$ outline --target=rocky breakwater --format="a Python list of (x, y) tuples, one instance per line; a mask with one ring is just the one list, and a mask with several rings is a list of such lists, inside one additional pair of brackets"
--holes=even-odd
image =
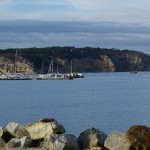
[(59, 124), (58, 123), (55, 119), (44, 119), (37, 121), (26, 126), (23, 126), (19, 124), (14, 122), (10, 122), (6, 127), (0, 127), (0, 150), (150, 150), (150, 128), (149, 128), (145, 126), (135, 125), (130, 127), (125, 133), (117, 132), (113, 132), (107, 135), (103, 132), (97, 129), (93, 128), (88, 129), (84, 131), (80, 134), (78, 138), (75, 135), (71, 134), (67, 134), (66, 135), (64, 126)]

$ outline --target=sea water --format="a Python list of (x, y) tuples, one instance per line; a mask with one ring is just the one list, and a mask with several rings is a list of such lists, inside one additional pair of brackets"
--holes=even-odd
[(106, 133), (113, 131), (120, 131), (125, 132), (129, 126), (137, 124), (142, 125), (150, 126), (150, 72), (140, 72), (136, 74), (131, 74), (127, 72), (125, 73), (86, 73), (84, 79), (64, 80), (40, 80), (12, 81), (0, 80), (0, 126), (6, 126), (8, 122), (12, 121), (20, 123), (24, 125), (33, 122), (42, 118), (54, 118), (61, 124), (63, 124), (66, 129), (66, 132), (74, 134), (78, 136), (80, 132), (88, 128), (94, 127)]

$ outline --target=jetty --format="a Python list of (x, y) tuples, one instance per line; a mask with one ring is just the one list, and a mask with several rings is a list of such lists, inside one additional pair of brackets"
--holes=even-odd
[(5, 74), (0, 76), (0, 80), (69, 80), (73, 79), (73, 77), (65, 75), (66, 74), (35, 74), (29, 75), (18, 73), (14, 74)]
[(0, 127), (0, 150), (149, 150), (150, 148), (150, 128), (142, 125), (134, 125), (128, 128), (126, 132), (114, 131), (110, 133), (107, 134), (100, 130), (93, 127), (91, 128), (86, 129), (80, 133), (80, 135), (75, 136), (74, 134), (66, 133), (65, 127), (61, 124), (58, 123), (55, 119), (51, 118), (45, 118), (32, 123), (30, 123), (24, 126), (18, 123), (14, 122), (9, 122), (6, 127)]

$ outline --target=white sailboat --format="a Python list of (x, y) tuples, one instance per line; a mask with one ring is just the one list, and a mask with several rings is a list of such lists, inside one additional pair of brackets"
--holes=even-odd
[(76, 78), (84, 78), (84, 76), (80, 73), (74, 73), (73, 70), (73, 62), (71, 60), (70, 67), (70, 74), (68, 74), (69, 77)]

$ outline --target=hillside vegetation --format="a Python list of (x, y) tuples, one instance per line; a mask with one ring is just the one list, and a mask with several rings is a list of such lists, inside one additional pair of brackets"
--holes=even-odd
[[(39, 73), (42, 65), (44, 73), (47, 73), (50, 65), (51, 61), (53, 61), (54, 72), (58, 72), (63, 73), (70, 72), (70, 64), (72, 60), (73, 67), (73, 71), (76, 72), (122, 72), (131, 71), (131, 69), (135, 71), (150, 71), (150, 55), (142, 53), (142, 52), (127, 50), (110, 49), (98, 48), (84, 47), (86, 48), (64, 47), (48, 47), (46, 48), (27, 48), (17, 49), (18, 54), (17, 55), (18, 72), (21, 70), (25, 72), (26, 73)], [(0, 68), (1, 72), (4, 72), (4, 70), (8, 72), (12, 72), (14, 64), (15, 56), (15, 49), (7, 49), (5, 50), (0, 50)]]

